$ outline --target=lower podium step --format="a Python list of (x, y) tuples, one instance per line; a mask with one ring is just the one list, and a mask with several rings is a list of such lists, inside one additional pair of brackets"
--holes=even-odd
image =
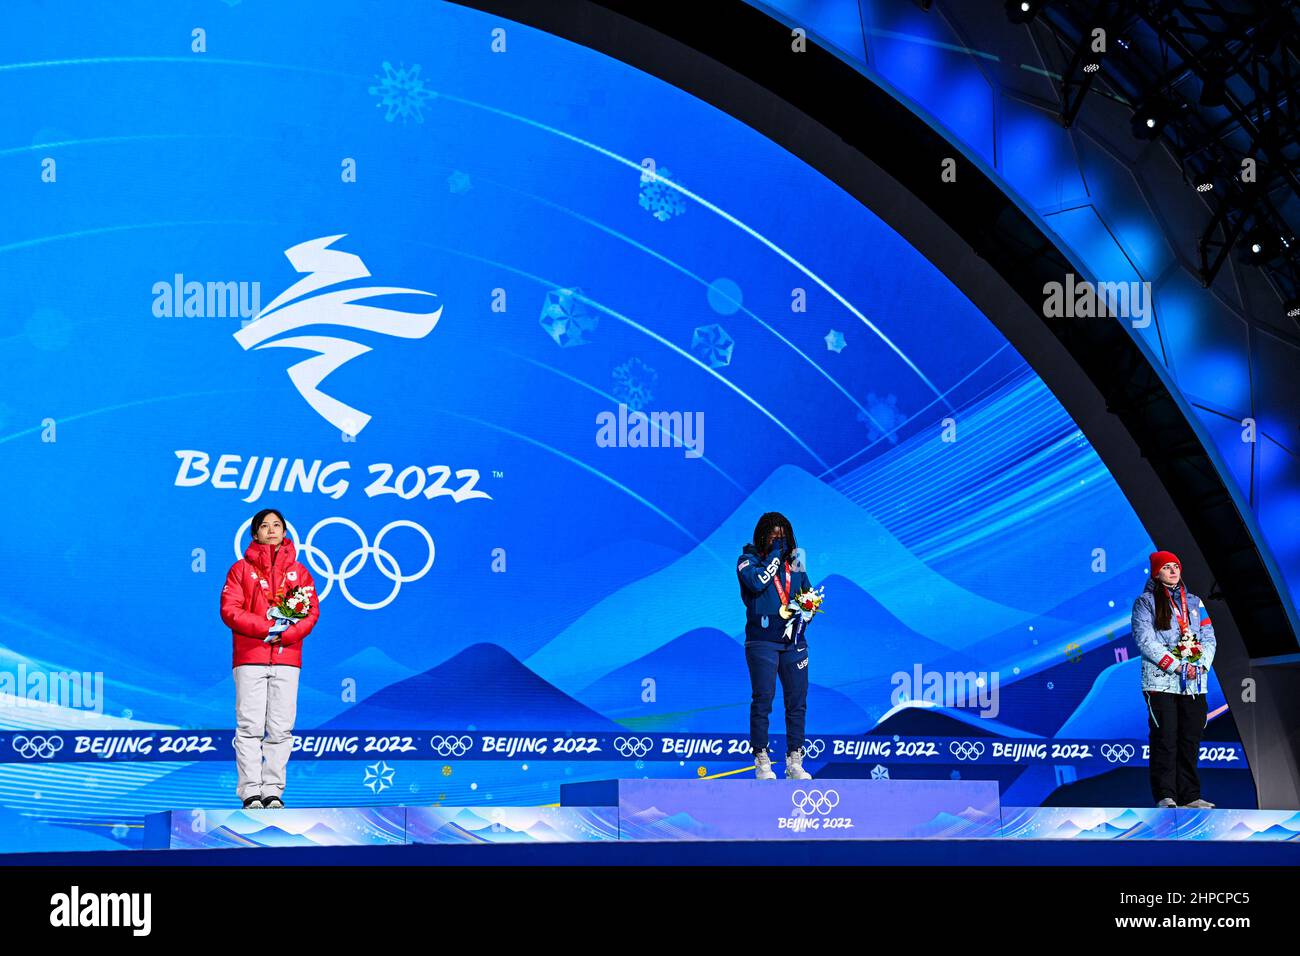
[(612, 841), (618, 838), (617, 810), (613, 807), (495, 807), (399, 807), (262, 809), (212, 808), (166, 811), (145, 816), (144, 849), (204, 849), (266, 847), (385, 846), (411, 844), (505, 844)]
[(561, 785), (561, 806), (452, 806), (277, 809), (204, 808), (166, 811), (145, 816), (144, 849), (203, 849), (264, 847), (393, 846), (420, 844), (539, 844), (629, 841), (730, 841), (955, 839), (1133, 841), (1285, 842), (1300, 850), (1300, 810), (1043, 807), (1000, 807), (996, 781), (827, 779), (808, 781), (626, 779)]
[(836, 779), (816, 781), (774, 780), (624, 780), (561, 785), (561, 805), (618, 805), (620, 840), (782, 840), (995, 838), (1001, 835), (999, 792), (997, 781)]

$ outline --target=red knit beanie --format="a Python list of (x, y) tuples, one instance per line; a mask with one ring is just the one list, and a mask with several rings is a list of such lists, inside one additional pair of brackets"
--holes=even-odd
[(1152, 553), (1149, 557), (1149, 573), (1151, 577), (1155, 577), (1163, 566), (1170, 563), (1178, 565), (1181, 571), (1181, 563), (1177, 557), (1171, 552), (1162, 550)]

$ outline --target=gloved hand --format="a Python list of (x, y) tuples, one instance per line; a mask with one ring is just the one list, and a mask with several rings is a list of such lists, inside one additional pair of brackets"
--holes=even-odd
[(775, 554), (783, 557), (785, 553), (786, 543), (784, 535), (780, 534), (769, 544), (767, 554), (769, 558)]

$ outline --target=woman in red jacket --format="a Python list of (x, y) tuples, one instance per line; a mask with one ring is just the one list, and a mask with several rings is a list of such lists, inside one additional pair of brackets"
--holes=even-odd
[[(221, 618), (232, 631), (237, 725), (235, 743), (238, 778), (237, 793), (246, 809), (282, 808), (286, 766), (292, 747), (292, 736), (301, 663), (301, 643), (314, 627), (320, 613), (313, 580), (307, 568), (298, 562), (294, 543), (285, 537), (286, 523), (277, 509), (258, 511), (251, 524), (252, 540), (243, 557), (230, 568), (221, 595)], [(306, 617), (292, 621), (279, 615), (277, 604), (297, 587), (305, 588), (310, 604)]]

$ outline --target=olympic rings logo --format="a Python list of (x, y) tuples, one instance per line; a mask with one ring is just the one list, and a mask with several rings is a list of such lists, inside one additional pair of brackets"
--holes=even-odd
[(1117, 745), (1106, 743), (1099, 748), (1103, 757), (1112, 763), (1126, 763), (1135, 755), (1135, 748), (1129, 744)]
[(811, 740), (805, 738), (803, 747), (805, 756), (810, 759), (816, 759), (824, 749), (824, 743), (821, 739)]
[(649, 738), (644, 737), (638, 738), (627, 738), (620, 736), (613, 741), (614, 748), (622, 757), (641, 759), (648, 755), (654, 742)]
[(64, 742), (60, 736), (35, 736), (17, 735), (12, 739), (11, 744), (15, 752), (26, 759), (39, 758), (50, 759), (63, 748)]
[[(288, 537), (294, 542), (299, 558), (309, 566), (317, 583), (317, 599), (323, 601), (337, 581), (341, 592), (353, 606), (363, 610), (378, 610), (390, 604), (399, 592), (402, 584), (418, 580), (426, 574), (434, 562), (436, 550), (433, 540), (425, 528), (413, 521), (405, 519), (395, 520), (384, 526), (377, 535), (373, 544), (369, 543), (366, 535), (356, 523), (343, 517), (330, 517), (322, 520), (312, 527), (305, 540), (301, 540), (292, 525), (286, 522)], [(408, 527), (418, 532), (425, 540), (428, 556), (421, 570), (409, 575), (402, 574), (393, 555), (381, 547), (384, 536), (398, 527)], [(394, 583), (388, 596), (376, 603), (361, 602), (349, 592), (347, 582), (365, 567), (371, 554), (375, 557), (376, 566), (381, 574)], [(343, 557), (336, 573), (333, 563), (323, 550), (313, 545), (316, 534), (324, 528), (338, 523), (350, 529), (359, 539), (361, 545)], [(242, 557), (241, 538), (246, 524), (237, 528), (234, 541), (235, 558)]]
[(794, 811), (804, 815), (816, 814), (823, 815), (827, 814), (839, 804), (840, 797), (837, 791), (830, 789), (824, 791), (818, 790), (805, 791), (797, 788), (791, 795)]
[(974, 761), (983, 755), (985, 748), (983, 742), (962, 740), (949, 742), (949, 751), (960, 760), (969, 760)]
[(473, 742), (471, 738), (463, 735), (458, 737), (452, 736), (444, 737), (440, 735), (434, 735), (429, 739), (430, 746), (437, 755), (445, 757), (460, 757), (465, 755), (471, 747)]

